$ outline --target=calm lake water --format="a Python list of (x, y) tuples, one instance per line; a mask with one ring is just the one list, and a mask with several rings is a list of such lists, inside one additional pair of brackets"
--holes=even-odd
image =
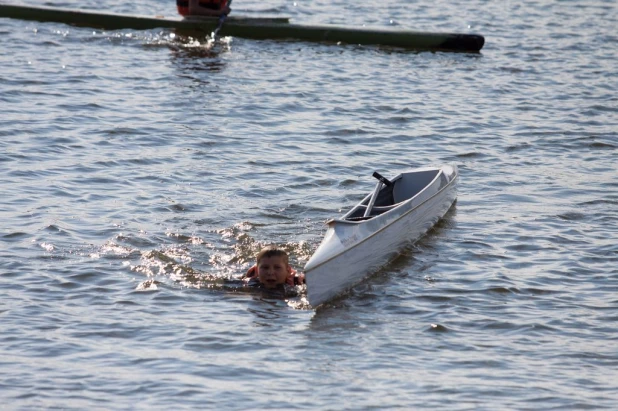
[[(618, 7), (615, 1), (394, 1), (363, 5), (351, 0), (309, 2), (236, 0), (233, 14), (290, 16), (295, 23), (390, 27), (423, 31), (473, 32), (484, 35), (487, 43), (480, 54), (422, 53), (372, 47), (229, 39), (208, 49), (204, 38), (187, 38), (169, 31), (103, 31), (55, 24), (0, 19), (0, 181), (0, 398), (7, 409), (449, 409), (617, 409), (618, 388)], [(257, 250), (274, 242), (289, 249), (294, 266), (301, 269), (322, 238), (325, 220), (339, 215), (373, 188), (372, 171), (391, 176), (414, 166), (456, 164), (460, 170), (459, 200), (439, 225), (398, 259), (344, 297), (316, 311), (305, 304), (302, 295), (285, 300), (247, 292), (226, 284), (249, 268)], [(126, 13), (176, 15), (174, 1), (131, 2), (86, 0), (27, 3)]]

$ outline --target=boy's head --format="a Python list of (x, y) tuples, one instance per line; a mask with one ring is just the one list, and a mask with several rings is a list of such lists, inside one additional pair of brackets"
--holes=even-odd
[(262, 250), (257, 256), (257, 268), (259, 281), (267, 288), (274, 288), (281, 284), (285, 284), (287, 277), (293, 272), (289, 264), (289, 259), (287, 254), (284, 250), (274, 247), (269, 247)]

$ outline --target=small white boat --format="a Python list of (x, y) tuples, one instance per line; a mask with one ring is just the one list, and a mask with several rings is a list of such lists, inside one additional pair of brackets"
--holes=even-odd
[(428, 231), (437, 221), (445, 215), (456, 199), (458, 173), (457, 166), (447, 166), (437, 168), (419, 168), (398, 175), (390, 181), (376, 173), (373, 175), (379, 180), (373, 193), (368, 195), (341, 218), (327, 221), (328, 227), (324, 239), (305, 267), (308, 301), (314, 308), (338, 296), (389, 262), (401, 252), (402, 248), (416, 241)]

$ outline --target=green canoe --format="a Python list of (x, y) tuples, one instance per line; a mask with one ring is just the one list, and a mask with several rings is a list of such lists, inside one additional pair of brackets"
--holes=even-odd
[[(453, 51), (460, 52), (479, 52), (484, 44), (484, 37), (476, 34), (437, 33), (385, 29), (349, 28), (332, 25), (321, 25), (315, 26), (291, 24), (288, 18), (258, 18), (231, 16), (226, 19), (219, 35), (261, 40), (288, 40), (386, 46), (418, 50)], [(56, 22), (79, 26), (109, 30), (126, 29), (144, 30), (162, 28), (166, 28), (210, 33), (218, 26), (218, 18), (173, 18), (158, 16), (154, 17), (97, 12), (82, 10), (0, 4), (0, 18), (8, 18), (46, 22)]]

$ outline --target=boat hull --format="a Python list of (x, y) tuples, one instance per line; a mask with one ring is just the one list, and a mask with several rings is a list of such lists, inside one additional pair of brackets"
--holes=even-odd
[[(311, 42), (322, 42), (367, 45), (378, 45), (419, 50), (437, 50), (463, 52), (478, 52), (484, 45), (484, 37), (474, 34), (440, 33), (343, 27), (331, 25), (313, 26), (290, 24), (288, 18), (257, 18), (229, 16), (221, 29), (220, 35), (259, 40), (297, 40)], [(46, 7), (35, 7), (4, 4), (0, 4), (0, 17), (48, 22), (56, 22), (79, 26), (98, 28), (107, 30), (128, 29), (144, 30), (164, 28), (211, 33), (218, 25), (218, 17), (185, 18), (173, 18), (140, 16)]]
[(456, 185), (458, 176), (456, 168), (448, 166), (443, 168), (434, 180), (417, 195), (385, 213), (366, 221), (351, 221), (340, 219), (328, 221), (328, 228), (323, 241), (305, 267), (308, 301), (315, 308), (341, 294), (389, 262), (400, 253), (403, 248), (421, 238), (447, 212), (454, 202), (457, 194)]

